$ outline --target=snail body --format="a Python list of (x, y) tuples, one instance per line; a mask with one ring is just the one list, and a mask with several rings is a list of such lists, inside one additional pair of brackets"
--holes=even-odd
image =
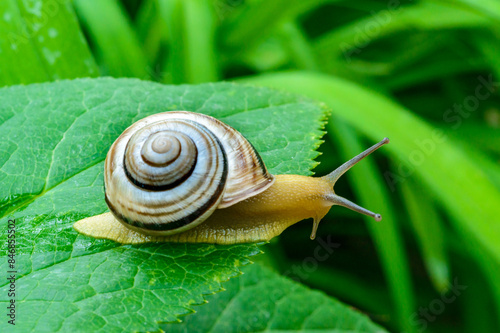
[(325, 177), (310, 177), (295, 175), (270, 175), (254, 147), (236, 130), (209, 116), (183, 111), (157, 113), (133, 124), (115, 141), (107, 155), (105, 165), (105, 198), (111, 212), (84, 219), (75, 223), (75, 229), (81, 233), (96, 238), (106, 238), (122, 243), (133, 244), (156, 241), (229, 244), (270, 240), (291, 225), (307, 218), (314, 218), (311, 240), (315, 237), (318, 224), (333, 205), (341, 205), (380, 220), (380, 215), (371, 212), (335, 194), (333, 187), (338, 178), (360, 160), (387, 142), (387, 138), (350, 160)]

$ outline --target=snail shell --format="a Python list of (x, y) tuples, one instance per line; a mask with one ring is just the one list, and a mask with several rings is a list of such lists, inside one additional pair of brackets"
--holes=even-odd
[(274, 183), (274, 176), (268, 173), (264, 164), (253, 146), (238, 131), (210, 116), (184, 111), (163, 112), (145, 118), (128, 127), (113, 144), (108, 153), (105, 163), (105, 195), (106, 201), (113, 215), (128, 228), (149, 235), (169, 235), (182, 232), (198, 225), (210, 216), (215, 209), (228, 207), (264, 191)]

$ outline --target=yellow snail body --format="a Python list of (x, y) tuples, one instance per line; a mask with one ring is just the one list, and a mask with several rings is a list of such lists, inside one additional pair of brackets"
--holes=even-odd
[(278, 235), (289, 226), (304, 219), (313, 218), (313, 229), (310, 239), (314, 239), (319, 222), (333, 205), (341, 205), (381, 221), (381, 216), (365, 209), (334, 193), (333, 187), (338, 178), (359, 161), (389, 141), (387, 138), (350, 160), (328, 175), (321, 177), (310, 177), (295, 175), (270, 175), (260, 157), (251, 144), (236, 130), (210, 116), (184, 111), (174, 111), (156, 114), (142, 119), (126, 129), (110, 148), (105, 163), (105, 198), (111, 212), (87, 218), (76, 222), (74, 226), (78, 232), (92, 237), (109, 239), (122, 243), (133, 244), (157, 241), (228, 244), (267, 241)]

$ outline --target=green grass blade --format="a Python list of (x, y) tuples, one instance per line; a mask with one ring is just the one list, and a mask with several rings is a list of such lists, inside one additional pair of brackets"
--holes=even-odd
[(135, 21), (135, 25), (138, 37), (142, 44), (146, 56), (150, 64), (153, 64), (157, 60), (162, 44), (167, 42), (168, 37), (166, 24), (162, 19), (159, 13), (160, 9), (158, 0), (145, 0), (142, 4), (139, 10)]
[[(489, 178), (494, 186), (496, 186), (499, 191), (500, 189), (500, 165), (494, 158), (500, 154), (500, 137), (498, 128), (493, 127), (488, 127), (483, 124), (469, 120), (468, 122), (461, 124), (459, 132), (455, 131), (451, 128), (440, 127), (448, 136), (453, 137), (456, 142), (460, 144), (462, 148), (467, 154)], [(491, 156), (487, 154), (491, 152)]]
[[(464, 295), (464, 300), (461, 300), (465, 319), (465, 324), (469, 328), (468, 332), (497, 332), (499, 329), (489, 330), (472, 330), (475, 321), (483, 317), (486, 313), (490, 314), (486, 322), (479, 324), (480, 326), (493, 325), (500, 327), (500, 286), (497, 279), (500, 275), (500, 266), (491, 255), (491, 254), (483, 249), (463, 241), (467, 236), (466, 232), (459, 230), (458, 235), (462, 237), (448, 237), (448, 243), (454, 255), (451, 259), (455, 259), (459, 261), (457, 266), (458, 274), (454, 278), (454, 283), (464, 284), (468, 287), (462, 294), (474, 294), (472, 295)], [(478, 308), (483, 310), (486, 305), (486, 310), (478, 314)]]
[(165, 23), (169, 38), (168, 43), (168, 55), (164, 59), (160, 59), (160, 65), (165, 69), (166, 73), (163, 74), (161, 80), (166, 83), (181, 83), (185, 82), (185, 65), (184, 63), (185, 45), (182, 32), (183, 28), (183, 10), (182, 1), (178, 0), (158, 0), (160, 11), (161, 20)]
[[(251, 47), (255, 42), (271, 33), (275, 29), (287, 21), (292, 20), (298, 15), (307, 11), (326, 2), (326, 0), (286, 0), (264, 1), (259, 0), (248, 3), (232, 20), (228, 20), (221, 28), (221, 35), (222, 43), (227, 49), (234, 50), (239, 50)], [(329, 2), (334, 2), (334, 0), (330, 0)]]
[[(470, 258), (457, 257), (463, 260), (463, 265), (458, 265), (458, 277), (456, 278), (458, 283), (467, 287), (458, 298), (460, 301), (465, 332), (498, 332), (499, 324), (498, 309), (498, 288), (489, 288), (490, 283), (498, 284), (499, 271), (497, 266), (496, 273), (493, 267), (489, 268), (486, 276), (477, 273), (480, 271), (476, 261), (470, 261)], [(491, 279), (490, 273), (493, 273), (494, 280)]]
[(249, 78), (241, 81), (255, 84), (276, 87), (308, 96), (327, 103), (334, 111), (336, 115), (359, 129), (373, 139), (378, 140), (385, 135), (391, 137), (392, 143), (384, 150), (393, 156), (397, 171), (396, 175), (386, 172), (385, 177), (391, 187), (416, 173), (436, 195), (452, 219), (455, 228), (467, 230), (468, 240), (488, 250), (497, 263), (500, 262), (500, 225), (494, 222), (499, 220), (500, 193), (491, 183), (489, 178), (474, 161), (468, 158), (465, 152), (458, 147), (451, 138), (421, 120), (399, 105), (380, 95), (346, 80), (321, 74), (304, 72), (294, 72), (263, 75)]
[(148, 63), (133, 29), (120, 3), (116, 0), (74, 0), (73, 4), (78, 15), (83, 25), (88, 32), (95, 50), (95, 53), (104, 74), (116, 77), (136, 77), (144, 79), (149, 78), (148, 67)]
[(215, 44), (215, 23), (216, 19), (213, 6), (209, 2), (202, 0), (189, 0), (185, 1), (179, 0), (168, 1), (164, 0), (160, 0), (161, 14), (165, 22), (167, 22), (169, 33), (169, 51), (168, 58), (164, 61), (168, 70), (168, 74), (164, 79), (165, 82), (174, 83), (197, 83), (218, 81), (219, 76), (218, 63), (216, 55)]
[(485, 272), (489, 287), (487, 293), (483, 293), (483, 296), (492, 298), (494, 306), (490, 309), (484, 308), (486, 313), (492, 314), (497, 327), (497, 332), (500, 325), (500, 287), (498, 284), (498, 278), (500, 275), (500, 264), (491, 262), (496, 258), (492, 258), (490, 253), (486, 253), (485, 251), (481, 251), (481, 256), (475, 261), (482, 266), (484, 272)]
[(383, 84), (388, 89), (394, 90), (410, 88), (420, 84), (424, 84), (442, 79), (444, 77), (452, 77), (466, 74), (471, 72), (484, 71), (487, 67), (483, 59), (478, 57), (470, 58), (458, 58), (446, 57), (446, 59), (436, 60), (436, 53), (433, 53), (429, 58), (423, 59), (423, 61), (400, 70), (387, 78)]
[(444, 2), (451, 2), (455, 6), (462, 4), (463, 5), (476, 11), (481, 13), (486, 16), (496, 20), (496, 21), (500, 21), (500, 2), (493, 0), (465, 0), (451, 1), (441, 0)]
[[(384, 290), (372, 282), (361, 279), (353, 274), (336, 270), (322, 266), (318, 266), (317, 270), (307, 278), (307, 284), (313, 287), (324, 291), (370, 314), (385, 314), (390, 313), (392, 307), (390, 301), (386, 295)], [(297, 262), (293, 264), (299, 265), (302, 262)], [(330, 281), (326, 285), (324, 281)]]
[(480, 27), (488, 26), (489, 22), (484, 16), (456, 6), (437, 2), (423, 1), (414, 5), (405, 7), (398, 6), (394, 9), (388, 8), (374, 13), (352, 23), (344, 25), (339, 28), (325, 34), (316, 40), (315, 48), (321, 58), (343, 57), (349, 62), (352, 56), (361, 52), (364, 48), (375, 40), (388, 36), (392, 34), (410, 29), (429, 30)]
[(37, 0), (28, 2), (19, 0), (5, 0), (0, 2), (0, 85), (26, 84), (36, 82), (50, 81), (59, 79), (98, 76), (98, 69), (79, 28), (74, 12), (67, 1), (52, 2)]
[(498, 45), (498, 41), (500, 37), (500, 30), (497, 26), (489, 31), (481, 31), (481, 33), (474, 34), (472, 39), (475, 44), (477, 48), (483, 56), (488, 62), (492, 71), (494, 71), (496, 77), (499, 78), (500, 76), (500, 46)]
[(409, 216), (409, 221), (415, 233), (415, 237), (418, 243), (423, 259), (432, 282), (437, 291), (442, 293), (447, 291), (450, 283), (449, 268), (450, 265), (447, 257), (445, 245), (445, 235), (442, 229), (441, 221), (433, 205), (427, 196), (421, 195), (427, 191), (420, 185), (409, 178), (400, 184), (402, 197), (406, 205)]
[[(473, 148), (480, 148), (479, 151), (485, 151), (500, 155), (500, 137), (498, 128), (494, 125), (490, 126), (486, 126), (482, 123), (470, 121), (471, 122), (464, 123), (460, 129), (460, 133), (458, 133), (457, 139), (461, 139), (467, 142)], [(492, 110), (492, 113), (495, 113), (497, 111)], [(493, 117), (496, 117), (496, 115), (492, 114)]]
[(496, 322), (497, 327), (500, 327), (500, 287), (498, 283), (498, 279), (500, 275), (500, 264), (495, 263), (491, 264), (494, 259), (489, 253), (484, 253), (485, 255), (478, 259), (479, 264), (483, 266), (483, 271), (485, 271), (487, 280), (492, 291), (492, 297), (495, 305), (492, 310)]
[(301, 28), (294, 22), (286, 22), (281, 28), (279, 32), (284, 45), (292, 59), (297, 69), (312, 70), (318, 70), (319, 68), (312, 48), (307, 38)]
[(213, 82), (218, 80), (218, 64), (216, 59), (215, 42), (215, 21), (216, 19), (214, 9), (209, 1), (201, 0), (190, 0), (184, 2), (185, 16), (185, 26), (186, 60), (186, 82), (193, 83)]
[[(397, 219), (390, 205), (391, 200), (384, 181), (373, 160), (368, 158), (351, 169), (346, 175), (354, 187), (355, 192), (362, 206), (381, 214), (384, 222), (376, 223), (369, 217), (364, 217), (376, 246), (378, 253), (392, 297), (394, 311), (397, 315), (401, 328), (413, 333), (415, 329), (409, 320), (415, 308), (415, 303), (410, 276), (408, 260), (405, 254), (404, 241), (397, 225)], [(331, 118), (327, 126), (328, 132), (331, 140), (339, 145), (343, 160), (348, 160), (365, 149), (354, 131), (341, 121)]]

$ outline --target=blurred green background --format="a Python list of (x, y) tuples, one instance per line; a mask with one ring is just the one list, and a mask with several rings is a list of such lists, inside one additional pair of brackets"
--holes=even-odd
[(332, 109), (316, 174), (325, 174), (387, 135), (392, 143), (352, 169), (336, 186), (336, 192), (384, 216), (383, 222), (377, 223), (342, 208), (333, 208), (319, 227), (318, 240), (335, 244), (335, 250), (326, 258), (317, 256), (318, 242), (309, 241), (310, 223), (299, 223), (262, 249), (267, 253), (256, 259), (287, 276), (323, 291), (361, 310), (391, 331), (422, 332), (500, 332), (500, 117), (498, 88), (500, 79), (500, 2), (493, 0), (348, 1), (304, 0), (3, 0), (0, 4), (0, 86), (57, 80), (67, 78), (104, 76), (131, 77), (171, 84), (190, 84), (228, 80), (272, 87), (306, 95), (325, 103)]

